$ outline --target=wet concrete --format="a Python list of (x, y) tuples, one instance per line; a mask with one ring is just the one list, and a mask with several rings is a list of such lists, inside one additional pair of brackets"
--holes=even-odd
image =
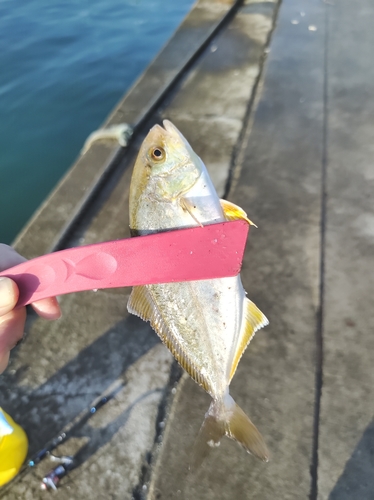
[(319, 500), (330, 500), (356, 498), (367, 500), (374, 497), (373, 389), (374, 385), (374, 318), (372, 313), (374, 292), (374, 118), (374, 69), (370, 47), (374, 42), (374, 34), (371, 28), (374, 18), (374, 7), (371, 1), (364, 1), (357, 5), (344, 1), (327, 8), (326, 17), (328, 36), (326, 43), (327, 68), (326, 111), (327, 130), (326, 159), (326, 237), (324, 295), (323, 356), (323, 380), (321, 406), (318, 480), (319, 478)]
[[(373, 361), (371, 299), (373, 292), (373, 177), (372, 72), (370, 42), (374, 8), (368, 0), (356, 5), (344, 0), (336, 5), (315, 0), (284, 0), (278, 13), (278, 2), (247, 0), (209, 41), (205, 35), (218, 27), (233, 3), (200, 1), (173, 39), (106, 122), (138, 121), (156, 101), (160, 101), (133, 138), (129, 148), (118, 156), (118, 148), (112, 143), (96, 144), (82, 157), (17, 240), (17, 248), (30, 258), (56, 245), (72, 246), (128, 236), (128, 194), (132, 162), (147, 129), (165, 116), (175, 122), (207, 165), (219, 193), (243, 207), (260, 228), (251, 230), (241, 276), (249, 297), (267, 314), (271, 325), (257, 334), (242, 359), (230, 388), (234, 398), (260, 429), (273, 455), (269, 464), (260, 463), (226, 438), (194, 475), (187, 470), (190, 450), (211, 399), (183, 374), (147, 324), (127, 314), (128, 289), (88, 292), (61, 297), (64, 318), (51, 324), (29, 315), (27, 340), (13, 352), (10, 367), (0, 379), (1, 405), (25, 427), (30, 439), (30, 452), (36, 452), (68, 425), (99, 395), (113, 394), (111, 401), (90, 419), (82, 419), (55, 453), (76, 456), (76, 468), (60, 483), (60, 498), (199, 499), (372, 499), (373, 435)], [(47, 460), (0, 492), (2, 498), (40, 498), (39, 481), (52, 464)], [(173, 79), (204, 40), (209, 44), (173, 85)], [(163, 100), (159, 100), (163, 84), (168, 90)]]
[[(243, 284), (249, 296), (269, 318), (270, 326), (258, 333), (243, 357), (231, 386), (231, 394), (261, 431), (273, 456), (268, 464), (264, 464), (247, 455), (237, 444), (225, 439), (195, 475), (187, 471), (190, 448), (209, 405), (209, 398), (187, 379), (178, 388), (178, 397), (173, 407), (151, 487), (151, 499), (194, 498), (215, 499), (249, 498), (266, 499), (293, 499), (308, 498), (311, 490), (311, 468), (313, 453), (317, 314), (319, 299), (319, 269), (323, 124), (323, 38), (311, 37), (307, 28), (292, 32), (288, 30), (295, 3), (286, 1), (281, 7), (266, 64), (262, 92), (254, 118), (253, 125), (249, 122), (245, 130), (234, 165), (229, 199), (243, 207), (260, 228), (251, 232), (242, 274)], [(309, 6), (308, 13), (319, 25), (323, 19), (323, 6), (316, 4), (313, 12)], [(297, 6), (307, 9), (306, 2)]]
[[(108, 392), (113, 385), (117, 387), (115, 397), (94, 417), (75, 426), (67, 441), (55, 453), (75, 455), (76, 467), (62, 483), (58, 493), (67, 498), (143, 498), (152, 469), (150, 465), (158, 447), (158, 440), (162, 430), (162, 417), (174, 384), (180, 376), (168, 351), (161, 346), (157, 337), (147, 324), (127, 314), (126, 306), (130, 289), (118, 289), (69, 295), (60, 299), (64, 317), (56, 323), (47, 323), (31, 315), (27, 326), (28, 338), (13, 354), (9, 369), (0, 382), (3, 399), (2, 405), (26, 430), (30, 439), (30, 456), (67, 427), (96, 398)], [(190, 131), (195, 121), (212, 123), (222, 116), (222, 109), (213, 109), (213, 103), (224, 107), (228, 123), (235, 123), (222, 161), (223, 171), (211, 164), (210, 169), (222, 191), (230, 170), (230, 159), (242, 127), (261, 66), (265, 46), (275, 11), (267, 8), (268, 18), (261, 21), (257, 30), (252, 12), (237, 15), (243, 26), (223, 29), (223, 36), (231, 45), (224, 58), (217, 58), (226, 45), (219, 40), (218, 50), (207, 49), (180, 81), (144, 127), (137, 132), (121, 160), (116, 151), (119, 147), (110, 143), (95, 144), (77, 163), (17, 240), (15, 245), (19, 251), (30, 257), (57, 246), (72, 246), (129, 236), (128, 223), (128, 197), (132, 162), (145, 133), (155, 121), (176, 112), (179, 98), (189, 103), (199, 84), (199, 99), (204, 106), (190, 118)], [(155, 88), (160, 89), (153, 75), (155, 71), (166, 86), (184, 65), (177, 42), (189, 57), (221, 22), (231, 6), (230, 2), (203, 2), (198, 3), (174, 38), (109, 118), (108, 124), (120, 121), (121, 117), (141, 116), (154, 101)], [(38, 498), (40, 480), (52, 465), (47, 460), (3, 490), (6, 498)], [(217, 99), (209, 93), (211, 89), (206, 80), (212, 74), (225, 79), (227, 85), (233, 84), (236, 88)], [(231, 54), (236, 56), (229, 67), (226, 58)], [(219, 132), (222, 141), (227, 134), (222, 126)], [(249, 35), (248, 26), (256, 37), (253, 42)], [(192, 43), (187, 47), (184, 41), (189, 36)], [(236, 55), (242, 48), (246, 49), (242, 57)], [(144, 91), (139, 94), (139, 88), (148, 86)]]

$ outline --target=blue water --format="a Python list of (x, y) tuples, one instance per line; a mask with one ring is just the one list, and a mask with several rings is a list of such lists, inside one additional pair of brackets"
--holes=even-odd
[(110, 111), (171, 35), (191, 7), (193, 0), (0, 0), (0, 242), (10, 243), (76, 158), (88, 134), (98, 128)]

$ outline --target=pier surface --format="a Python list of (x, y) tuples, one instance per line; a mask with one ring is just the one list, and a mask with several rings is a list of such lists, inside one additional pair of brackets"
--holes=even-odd
[[(18, 251), (29, 258), (59, 249), (129, 236), (128, 201), (132, 164), (148, 128), (168, 117), (180, 129), (207, 166), (219, 194), (242, 207), (259, 228), (250, 232), (242, 273), (242, 282), (250, 297), (269, 318), (270, 325), (258, 333), (243, 356), (231, 386), (231, 394), (260, 430), (272, 453), (267, 465), (246, 454), (236, 443), (225, 438), (194, 474), (188, 468), (190, 450), (211, 400), (178, 366), (148, 324), (126, 313), (130, 289), (92, 291), (60, 297), (63, 318), (51, 324), (30, 314), (27, 323), (27, 340), (14, 350), (8, 370), (0, 377), (1, 406), (24, 427), (30, 439), (30, 457), (64, 430), (69, 438), (53, 451), (55, 455), (75, 455), (75, 467), (58, 486), (59, 499), (230, 500), (234, 499), (330, 500), (373, 499), (374, 486), (374, 425), (373, 421), (374, 353), (374, 166), (374, 66), (372, 62), (374, 7), (372, 1), (323, 0), (244, 1), (200, 0), (162, 51), (111, 114), (104, 126), (127, 122), (136, 127), (128, 148), (122, 149), (114, 142), (96, 142), (80, 157), (14, 243)], [(42, 478), (55, 464), (46, 458), (36, 467), (28, 469), (0, 491), (0, 497), (12, 500), (46, 498), (39, 486)], [(85, 411), (101, 396), (109, 396), (111, 401), (89, 418)]]

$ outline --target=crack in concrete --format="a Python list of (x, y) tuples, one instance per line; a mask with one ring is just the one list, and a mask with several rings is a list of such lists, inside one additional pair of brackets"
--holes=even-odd
[(275, 29), (279, 11), (282, 1), (283, 0), (279, 0), (274, 9), (272, 20), (272, 27), (268, 34), (266, 42), (264, 46), (263, 53), (259, 62), (259, 71), (252, 89), (252, 93), (249, 99), (246, 111), (243, 120), (243, 124), (236, 145), (233, 149), (225, 190), (223, 195), (223, 199), (227, 199), (232, 191), (234, 191), (240, 176), (241, 171), (244, 159), (245, 149), (243, 145), (247, 143), (252, 127), (256, 108), (261, 95), (261, 90), (263, 83), (265, 64), (273, 33)]
[(147, 452), (143, 463), (141, 469), (138, 483), (133, 490), (132, 496), (132, 500), (146, 500), (148, 496), (149, 484), (151, 480), (153, 465), (157, 459), (159, 447), (164, 433), (166, 419), (173, 400), (174, 395), (173, 390), (178, 383), (183, 373), (183, 371), (176, 361), (173, 361), (171, 367), (169, 380), (167, 385), (163, 391), (164, 393), (159, 405), (158, 412), (155, 422), (155, 434), (153, 448)]
[(320, 227), (320, 266), (319, 277), (320, 281), (319, 286), (319, 308), (317, 314), (316, 343), (316, 361), (315, 384), (315, 400), (313, 434), (313, 445), (310, 471), (311, 477), (311, 481), (310, 500), (317, 500), (318, 496), (318, 476), (319, 454), (319, 436), (320, 420), (321, 402), (323, 386), (323, 339), (324, 317), (325, 295), (325, 270), (326, 236), (327, 198), (327, 177), (328, 155), (328, 68), (329, 46), (329, 5), (325, 3), (325, 37), (323, 93), (323, 127), (321, 169), (321, 204)]

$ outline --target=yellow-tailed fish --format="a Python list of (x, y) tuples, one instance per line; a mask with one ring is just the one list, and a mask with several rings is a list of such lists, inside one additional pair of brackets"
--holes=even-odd
[[(208, 280), (134, 287), (128, 303), (128, 311), (149, 322), (179, 363), (199, 385), (207, 391), (213, 399), (204, 421), (200, 434), (209, 446), (217, 446), (224, 434), (237, 441), (249, 452), (266, 462), (269, 456), (264, 440), (254, 425), (229, 394), (229, 385), (244, 351), (256, 331), (269, 323), (266, 317), (246, 296), (240, 276)], [(142, 145), (134, 167), (130, 190), (130, 227), (133, 235), (141, 235), (178, 228), (184, 228), (221, 222), (234, 219), (244, 219), (251, 223), (242, 209), (231, 203), (219, 199), (205, 166), (184, 137), (170, 121), (165, 120), (162, 127), (156, 124), (149, 132)]]

